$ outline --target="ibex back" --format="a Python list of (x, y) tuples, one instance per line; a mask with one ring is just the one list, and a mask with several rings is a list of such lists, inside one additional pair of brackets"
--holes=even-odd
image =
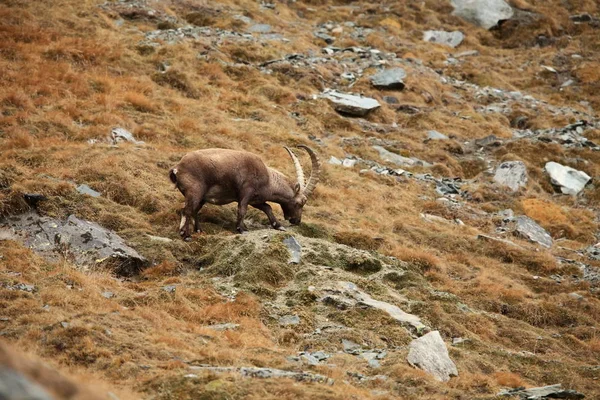
[(238, 202), (237, 223), (237, 230), (241, 233), (247, 230), (243, 220), (250, 205), (264, 212), (268, 217), (272, 228), (285, 230), (274, 216), (271, 206), (266, 202), (273, 202), (281, 205), (285, 219), (296, 225), (301, 222), (302, 210), (308, 198), (314, 190), (319, 179), (320, 162), (313, 150), (306, 146), (300, 145), (311, 156), (312, 168), (309, 180), (305, 182), (303, 169), (298, 159), (290, 149), (285, 147), (293, 161), (298, 179), (294, 183), (280, 172), (266, 166), (258, 156), (249, 152), (215, 148), (195, 151), (187, 154), (170, 171), (169, 175), (171, 180), (185, 197), (185, 205), (182, 211), (179, 232), (184, 239), (190, 239), (190, 224), (193, 218), (195, 232), (201, 232), (199, 221), (199, 211), (205, 203), (222, 205)]

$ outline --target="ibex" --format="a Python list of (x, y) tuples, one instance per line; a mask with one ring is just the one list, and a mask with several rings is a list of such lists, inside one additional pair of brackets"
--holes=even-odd
[(179, 232), (186, 241), (190, 239), (190, 223), (194, 217), (194, 229), (197, 233), (202, 231), (199, 224), (199, 211), (205, 203), (221, 205), (237, 202), (237, 231), (241, 233), (248, 231), (243, 221), (249, 204), (267, 214), (271, 227), (280, 230), (285, 230), (274, 215), (271, 207), (267, 202), (279, 203), (284, 213), (284, 218), (294, 225), (300, 225), (303, 207), (318, 183), (321, 165), (319, 159), (313, 150), (306, 146), (297, 146), (307, 151), (311, 159), (312, 167), (309, 179), (305, 181), (304, 172), (298, 158), (289, 148), (285, 147), (291, 158), (295, 167), (297, 178), (296, 182), (291, 181), (282, 173), (265, 165), (259, 156), (248, 152), (214, 148), (195, 151), (187, 154), (169, 172), (170, 179), (185, 197), (185, 205), (182, 211)]

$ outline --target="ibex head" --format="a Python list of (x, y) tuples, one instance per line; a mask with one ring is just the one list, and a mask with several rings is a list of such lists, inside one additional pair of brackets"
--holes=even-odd
[(297, 177), (297, 182), (294, 187), (294, 197), (289, 201), (281, 204), (285, 219), (295, 226), (301, 223), (302, 211), (308, 199), (313, 192), (319, 180), (321, 165), (319, 159), (313, 150), (304, 145), (299, 145), (298, 147), (306, 150), (310, 157), (312, 164), (311, 173), (308, 181), (305, 181), (304, 172), (299, 160), (295, 154), (287, 147), (285, 147), (289, 154), (294, 164)]

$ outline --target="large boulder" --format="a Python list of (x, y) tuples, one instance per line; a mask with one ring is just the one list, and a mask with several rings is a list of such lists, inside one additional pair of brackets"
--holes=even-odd
[(555, 162), (548, 162), (545, 166), (545, 170), (551, 178), (551, 183), (561, 191), (562, 193), (576, 196), (588, 183), (592, 178), (583, 171), (579, 171), (570, 167), (559, 164)]
[(354, 116), (365, 116), (370, 112), (380, 107), (380, 105), (378, 101), (372, 98), (338, 92), (334, 90), (325, 90), (321, 96), (331, 102), (335, 110), (341, 113)]
[(371, 82), (373, 86), (379, 89), (396, 90), (400, 90), (404, 89), (405, 85), (403, 80), (406, 76), (406, 72), (401, 68), (392, 68), (381, 71), (377, 73), (371, 77)]
[(514, 15), (514, 11), (509, 4), (502, 0), (451, 0), (451, 4), (455, 8), (452, 14), (460, 17), (467, 21), (479, 26), (485, 29), (489, 29), (497, 25), (501, 21), (510, 19)]
[(412, 366), (417, 367), (433, 375), (438, 380), (444, 382), (449, 380), (451, 376), (458, 376), (458, 371), (454, 362), (450, 359), (447, 348), (438, 331), (432, 331), (425, 335), (412, 341), (409, 346), (408, 361)]
[(0, 231), (5, 231), (3, 237), (20, 241), (37, 253), (49, 260), (54, 261), (59, 259), (61, 255), (66, 255), (72, 258), (77, 265), (87, 267), (106, 262), (112, 262), (115, 266), (115, 273), (122, 275), (133, 275), (147, 264), (147, 260), (126, 244), (122, 238), (114, 232), (108, 230), (93, 222), (82, 220), (71, 214), (65, 221), (63, 221), (40, 215), (34, 212), (29, 212), (20, 215), (9, 217), (0, 224)]
[(520, 161), (510, 161), (508, 162), (504, 162), (497, 167), (494, 177), (494, 181), (499, 184), (510, 188), (514, 192), (518, 191), (521, 187), (525, 187), (528, 179), (526, 165)]
[(424, 32), (423, 36), (423, 40), (427, 42), (437, 43), (448, 46), (454, 48), (461, 44), (464, 39), (464, 34), (459, 31), (446, 32), (448, 31), (438, 31), (430, 30)]

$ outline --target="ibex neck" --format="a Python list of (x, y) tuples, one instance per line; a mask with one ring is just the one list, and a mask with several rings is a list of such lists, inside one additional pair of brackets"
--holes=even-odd
[(287, 177), (280, 172), (269, 167), (270, 179), (270, 187), (271, 191), (270, 196), (270, 201), (278, 203), (285, 203), (290, 201), (294, 196), (294, 184), (291, 183)]

